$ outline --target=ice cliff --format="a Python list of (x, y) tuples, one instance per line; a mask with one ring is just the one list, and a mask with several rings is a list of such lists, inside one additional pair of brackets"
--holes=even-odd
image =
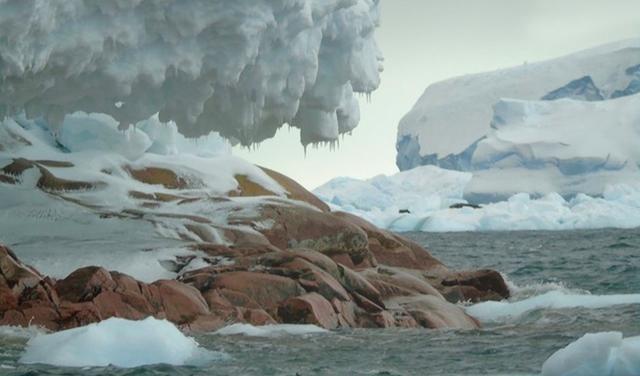
[(411, 111), (402, 120), (399, 127), (397, 146), (397, 165), (402, 171), (422, 165), (436, 165), (443, 168), (473, 172), (473, 178), (464, 196), (473, 201), (495, 201), (519, 192), (527, 192), (539, 196), (556, 191), (566, 198), (574, 197), (579, 192), (600, 196), (607, 184), (627, 183), (638, 179), (640, 120), (640, 38), (603, 46), (556, 59), (497, 71), (454, 78), (429, 87)]
[(59, 1), (19, 0), (0, 0), (0, 118), (24, 112), (29, 119), (42, 117), (58, 133), (66, 115), (79, 111), (110, 115), (124, 129), (158, 114), (160, 122), (174, 121), (183, 135), (193, 137), (216, 131), (228, 138), (248, 145), (272, 137), (284, 122), (301, 129), (301, 140), (304, 144), (335, 140), (339, 134), (351, 131), (359, 122), (359, 108), (354, 93), (369, 93), (378, 87), (382, 58), (373, 36), (379, 17), (379, 0), (270, 0), (250, 1), (200, 0), (180, 1), (126, 0), (105, 2), (86, 0)]

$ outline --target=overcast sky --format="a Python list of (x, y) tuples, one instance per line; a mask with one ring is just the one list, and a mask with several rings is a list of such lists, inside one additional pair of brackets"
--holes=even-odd
[(617, 40), (640, 37), (640, 0), (382, 0), (382, 25), (376, 36), (385, 57), (385, 70), (380, 88), (373, 94), (371, 103), (361, 100), (361, 123), (351, 136), (345, 136), (337, 150), (321, 149), (308, 149), (306, 156), (299, 142), (299, 131), (282, 128), (275, 138), (263, 142), (257, 150), (235, 149), (234, 153), (254, 163), (277, 170), (293, 178), (310, 190), (338, 175), (364, 178), (397, 172), (395, 164), (395, 147), (397, 126), (402, 116), (408, 112), (428, 85), (450, 77), (502, 68), (551, 58)]

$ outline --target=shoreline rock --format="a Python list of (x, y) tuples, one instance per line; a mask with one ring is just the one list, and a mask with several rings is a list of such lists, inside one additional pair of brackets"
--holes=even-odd
[[(322, 213), (315, 211), (309, 216), (301, 215), (298, 207), (295, 211), (281, 211), (278, 216), (271, 216), (286, 225), (303, 217), (309, 222), (290, 231), (280, 229), (277, 236), (266, 236), (276, 244), (258, 244), (239, 247), (197, 243), (192, 247), (214, 254), (222, 254), (236, 262), (230, 266), (210, 266), (186, 272), (177, 280), (162, 280), (147, 284), (126, 275), (98, 267), (84, 267), (57, 281), (41, 275), (34, 269), (22, 263), (10, 249), (0, 245), (0, 325), (17, 326), (37, 325), (55, 331), (86, 325), (113, 317), (138, 320), (151, 316), (168, 319), (184, 331), (204, 332), (215, 330), (232, 323), (246, 323), (257, 325), (280, 323), (314, 324), (327, 329), (342, 327), (413, 327), (467, 329), (479, 328), (479, 323), (454, 304), (459, 300), (481, 301), (508, 298), (508, 290), (500, 274), (491, 270), (452, 272), (418, 245), (397, 235), (378, 229), (358, 218), (342, 213)], [(291, 244), (293, 235), (307, 248), (281, 248), (285, 244)], [(356, 241), (340, 235), (342, 230), (356, 237)], [(334, 219), (334, 225), (326, 227)]]

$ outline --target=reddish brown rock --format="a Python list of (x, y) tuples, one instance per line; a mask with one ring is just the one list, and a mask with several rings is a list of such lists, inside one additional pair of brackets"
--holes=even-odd
[(477, 321), (465, 313), (463, 309), (444, 300), (435, 296), (425, 295), (418, 295), (416, 296), (395, 298), (387, 304), (393, 305), (397, 305), (410, 314), (416, 321), (421, 326), (432, 329), (476, 329), (480, 327)]
[(510, 294), (507, 284), (501, 274), (492, 270), (479, 270), (477, 271), (472, 271), (453, 273), (442, 280), (443, 291), (448, 300), (453, 302), (462, 301), (469, 301), (476, 302), (490, 300), (502, 300), (508, 298)]
[(333, 276), (311, 263), (301, 258), (297, 258), (292, 261), (281, 266), (290, 270), (298, 271), (300, 274), (298, 278), (299, 283), (308, 291), (313, 291), (317, 292), (324, 297), (329, 300), (336, 298), (343, 301), (347, 301), (351, 300), (350, 296), (342, 286)]
[(287, 197), (291, 199), (305, 202), (312, 205), (325, 212), (330, 212), (329, 207), (325, 203), (299, 184), (294, 180), (284, 175), (272, 170), (260, 166), (262, 170), (279, 184), (287, 191)]
[(356, 259), (360, 258), (364, 259), (368, 253), (367, 247), (368, 243), (366, 233), (360, 228), (331, 214), (301, 206), (275, 205), (264, 205), (261, 209), (260, 220), (270, 220), (274, 222), (271, 227), (258, 230), (275, 246), (281, 249), (294, 248), (305, 248), (330, 255), (334, 253), (348, 253), (351, 257)]
[(64, 279), (57, 282), (55, 288), (60, 298), (73, 303), (84, 302), (92, 300), (103, 291), (108, 291), (116, 289), (116, 284), (113, 280), (110, 273), (103, 268), (95, 267), (85, 267), (72, 272), (69, 276)]
[(297, 282), (289, 278), (264, 273), (248, 272), (231, 272), (220, 275), (216, 278), (213, 287), (217, 289), (226, 289), (245, 294), (253, 300), (258, 303), (260, 307), (267, 309), (272, 309), (278, 306), (280, 302), (304, 293), (304, 291)]
[(392, 233), (379, 229), (365, 220), (348, 213), (340, 212), (336, 212), (335, 216), (364, 230), (367, 235), (369, 249), (374, 256), (378, 263), (390, 266), (401, 267), (412, 269), (428, 270), (439, 269), (447, 270), (443, 264), (429, 254), (426, 250), (415, 243)]
[(380, 291), (377, 289), (361, 275), (343, 265), (339, 264), (341, 276), (340, 280), (345, 288), (352, 293), (357, 293), (365, 297), (380, 306), (384, 306), (384, 303), (382, 303)]
[(188, 180), (181, 176), (179, 176), (173, 171), (169, 169), (157, 167), (147, 167), (138, 169), (128, 166), (124, 168), (133, 178), (143, 183), (153, 185), (161, 185), (165, 188), (170, 189), (185, 189), (190, 187)]
[(163, 280), (152, 283), (151, 287), (156, 287), (161, 298), (164, 313), (169, 321), (180, 324), (185, 324), (195, 320), (198, 316), (207, 315), (209, 311), (208, 305), (198, 290), (192, 287), (174, 280)]
[(298, 297), (292, 298), (283, 303), (278, 309), (278, 314), (282, 321), (286, 323), (299, 324), (312, 324), (317, 325), (326, 329), (334, 329), (338, 327), (338, 317), (333, 308), (330, 302), (320, 295), (316, 293), (310, 293)]

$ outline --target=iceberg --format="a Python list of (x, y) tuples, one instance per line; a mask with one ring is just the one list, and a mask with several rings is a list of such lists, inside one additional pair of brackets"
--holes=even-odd
[(214, 131), (246, 146), (271, 137), (285, 122), (300, 129), (303, 144), (331, 141), (352, 130), (359, 123), (359, 111), (355, 93), (370, 93), (379, 86), (382, 57), (373, 35), (379, 23), (379, 0), (295, 0), (230, 3), (224, 0), (156, 1), (127, 0), (107, 3), (84, 0), (70, 2), (10, 1), (0, 1), (0, 119), (25, 112), (28, 119), (42, 118), (57, 133), (66, 116), (79, 111), (110, 115), (122, 131), (155, 115), (164, 123), (173, 121), (185, 137), (197, 137)]
[(640, 62), (640, 38), (609, 44), (555, 59), (489, 72), (463, 76), (436, 83), (428, 87), (409, 113), (403, 117), (399, 125), (397, 143), (397, 164), (401, 171), (425, 164), (433, 164), (448, 168), (467, 170), (462, 160), (469, 155), (464, 152), (489, 133), (494, 115), (493, 106), (505, 97), (528, 101), (565, 98), (582, 99), (608, 99), (620, 96), (621, 91), (630, 88), (624, 94), (631, 94), (638, 76), (637, 66)]
[(150, 318), (140, 321), (132, 321), (115, 318), (111, 318), (95, 324), (50, 334), (39, 335), (29, 340), (25, 352), (19, 362), (29, 364), (37, 363), (69, 367), (97, 367), (114, 366), (122, 368), (129, 368), (153, 364), (187, 365), (206, 364), (212, 361), (226, 359), (226, 354), (208, 351), (201, 348), (194, 339), (185, 336), (172, 324), (167, 321)]
[(637, 141), (640, 137), (640, 96), (637, 91), (640, 78), (637, 67), (640, 60), (640, 39), (633, 39), (599, 47), (556, 59), (507, 69), (455, 78), (430, 86), (413, 108), (400, 122), (397, 143), (397, 166), (403, 171), (422, 165), (433, 165), (454, 170), (472, 172), (474, 177), (465, 189), (464, 198), (475, 203), (502, 201), (515, 194), (523, 192), (539, 197), (555, 192), (569, 200), (581, 192), (593, 196), (601, 196), (608, 185), (629, 184), (640, 181), (640, 157)]
[(575, 375), (588, 376), (631, 376), (640, 374), (640, 337), (623, 338), (623, 334), (619, 332), (603, 332), (601, 333), (589, 333), (555, 353), (544, 362), (542, 369), (542, 376), (571, 376)]
[(424, 231), (431, 232), (454, 231), (551, 230), (566, 230), (614, 227), (621, 228), (640, 227), (640, 186), (637, 181), (606, 186), (601, 197), (580, 193), (567, 200), (555, 191), (536, 198), (527, 193), (514, 194), (505, 200), (481, 205), (466, 199), (464, 193), (474, 181), (471, 173), (443, 169), (433, 166), (423, 166), (389, 176), (380, 176), (367, 180), (336, 178), (314, 190), (315, 194), (336, 210), (348, 212), (360, 216), (381, 227), (397, 231)]

